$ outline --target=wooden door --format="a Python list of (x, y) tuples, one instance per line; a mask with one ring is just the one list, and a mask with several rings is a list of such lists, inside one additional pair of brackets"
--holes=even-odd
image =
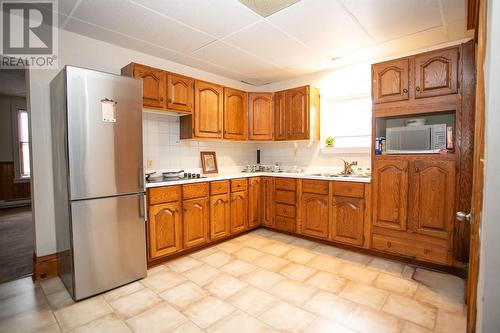
[(409, 98), (409, 59), (400, 59), (381, 63), (372, 65), (372, 95), (374, 103), (382, 103), (406, 100), (410, 99)]
[(383, 159), (374, 161), (374, 168), (372, 180), (373, 188), (373, 225), (398, 230), (406, 230), (407, 218), (408, 190), (408, 161), (402, 160), (388, 160)]
[(224, 139), (243, 140), (247, 140), (247, 94), (246, 92), (229, 88), (224, 88)]
[(249, 100), (248, 107), (249, 133), (248, 138), (252, 140), (273, 140), (273, 132), (274, 124), (273, 119), (274, 117), (273, 112), (272, 93), (249, 93), (248, 98)]
[(194, 124), (194, 133), (196, 137), (203, 138), (222, 138), (223, 120), (223, 89), (221, 86), (201, 81), (195, 80), (195, 101)]
[(248, 229), (247, 201), (247, 195), (246, 191), (236, 192), (231, 194), (231, 202), (230, 206), (231, 216), (231, 234), (232, 234), (244, 231)]
[(301, 197), (301, 214), (300, 233), (305, 235), (327, 239), (329, 235), (329, 198), (328, 194), (323, 194), (303, 193)]
[(450, 48), (452, 49), (440, 50), (415, 56), (415, 98), (420, 98), (444, 95), (457, 93), (458, 83), (458, 48)]
[(359, 246), (363, 245), (364, 239), (363, 235), (364, 233), (364, 199), (358, 198), (333, 196), (332, 200), (331, 221), (331, 236), (332, 240), (353, 245)]
[(285, 91), (274, 93), (274, 140), (286, 140), (287, 136), (286, 128), (285, 111)]
[(286, 136), (287, 140), (304, 140), (309, 139), (309, 101), (308, 97), (309, 91), (309, 87), (301, 87), (285, 91), (285, 108), (286, 130)]
[(262, 224), (269, 227), (274, 227), (274, 213), (273, 202), (274, 204), (273, 194), (274, 190), (273, 185), (273, 177), (262, 177), (261, 190), (261, 202), (263, 206), (261, 210), (262, 217), (261, 215)]
[(261, 223), (261, 211), (262, 207), (261, 198), (261, 177), (250, 177), (248, 184), (248, 222), (249, 228), (253, 228), (259, 226)]
[(182, 249), (182, 237), (181, 222), (179, 210), (180, 202), (172, 202), (168, 203), (155, 205), (150, 206), (149, 211), (148, 229), (149, 239), (149, 255), (152, 260), (166, 255), (174, 253)]
[(226, 237), (230, 235), (230, 195), (226, 193), (227, 194), (214, 195), (210, 197), (210, 239), (213, 240)]
[(168, 74), (167, 91), (167, 98), (168, 96), (167, 105), (168, 109), (182, 112), (191, 113), (193, 112), (194, 104), (194, 79), (180, 75), (170, 73)]
[(409, 229), (417, 233), (448, 239), (454, 219), (455, 213), (455, 161), (447, 161), (431, 159), (413, 161), (410, 168), (409, 197)]
[(208, 198), (196, 198), (198, 199), (183, 200), (183, 226), (184, 248), (189, 248), (203, 244), (208, 241), (209, 208), (208, 202)]
[(158, 69), (142, 65), (134, 64), (134, 77), (142, 79), (143, 83), (143, 106), (147, 107), (164, 109), (166, 106), (166, 91), (167, 75), (165, 71)]

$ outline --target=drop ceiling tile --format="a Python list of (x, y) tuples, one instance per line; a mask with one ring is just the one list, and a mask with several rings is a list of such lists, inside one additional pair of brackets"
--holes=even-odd
[(302, 1), (281, 11), (269, 17), (269, 21), (276, 25), (316, 51), (325, 53), (325, 55), (331, 56), (362, 47), (374, 42), (370, 38), (341, 5), (336, 1), (310, 0), (308, 1)]
[(308, 59), (315, 57), (315, 55), (310, 49), (281, 31), (272, 25), (266, 22), (260, 22), (250, 27), (245, 29), (226, 39), (225, 41), (258, 56), (265, 59), (282, 68), (297, 64), (302, 63)]
[(353, 14), (363, 27), (369, 33), (379, 42), (385, 41), (419, 32), (427, 29), (431, 29), (442, 25), (439, 3), (437, 0), (420, 0), (416, 1), (410, 0), (341, 0), (349, 12)]
[(245, 75), (241, 73), (216, 65), (206, 61), (189, 56), (186, 56), (179, 60), (179, 62), (185, 65), (200, 69), (205, 71), (225, 77), (240, 81), (244, 79)]
[(215, 40), (208, 35), (194, 30), (149, 10), (135, 4), (121, 0), (83, 0), (74, 13), (74, 17), (87, 22), (109, 29), (179, 52), (184, 53), (191, 52)]
[(225, 67), (225, 68), (242, 73), (250, 73), (259, 72), (263, 73), (267, 71), (276, 70), (279, 68), (272, 64), (257, 57), (246, 53), (238, 49), (223, 42), (216, 42), (206, 46), (191, 54), (192, 57)]
[[(183, 55), (160, 47), (143, 42), (143, 41), (128, 37), (115, 32), (104, 29), (73, 18), (68, 21), (68, 23), (64, 29), (72, 32), (109, 43), (155, 56), (161, 58), (175, 62), (180, 60)], [(97, 62), (102, 61), (102, 54), (94, 54), (95, 59), (86, 59), (91, 66), (93, 61)]]
[(246, 26), (256, 22), (261, 19), (258, 15), (237, 1), (219, 0), (167, 0), (130, 0), (143, 5), (153, 10), (157, 11), (207, 33), (220, 38), (224, 37)]

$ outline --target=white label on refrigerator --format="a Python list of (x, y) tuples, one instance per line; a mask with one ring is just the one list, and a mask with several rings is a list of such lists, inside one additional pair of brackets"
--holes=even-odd
[(101, 104), (102, 120), (104, 122), (110, 122), (115, 123), (116, 121), (116, 102), (112, 100), (106, 98), (101, 100)]

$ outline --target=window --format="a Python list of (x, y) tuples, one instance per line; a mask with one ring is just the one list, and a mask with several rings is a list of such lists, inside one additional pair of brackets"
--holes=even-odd
[(30, 157), (29, 128), (29, 115), (27, 111), (23, 109), (17, 109), (17, 134), (18, 150), (17, 155), (18, 159), (17, 164), (18, 166), (17, 175), (19, 179), (30, 179)]

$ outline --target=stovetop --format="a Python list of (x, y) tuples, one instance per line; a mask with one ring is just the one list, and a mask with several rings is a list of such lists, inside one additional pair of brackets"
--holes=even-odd
[(180, 175), (176, 177), (170, 177), (163, 175), (162, 177), (158, 177), (146, 179), (146, 183), (156, 183), (174, 181), (184, 180), (193, 179), (198, 179), (207, 178), (207, 177), (200, 174), (194, 173), (185, 173), (182, 175)]

